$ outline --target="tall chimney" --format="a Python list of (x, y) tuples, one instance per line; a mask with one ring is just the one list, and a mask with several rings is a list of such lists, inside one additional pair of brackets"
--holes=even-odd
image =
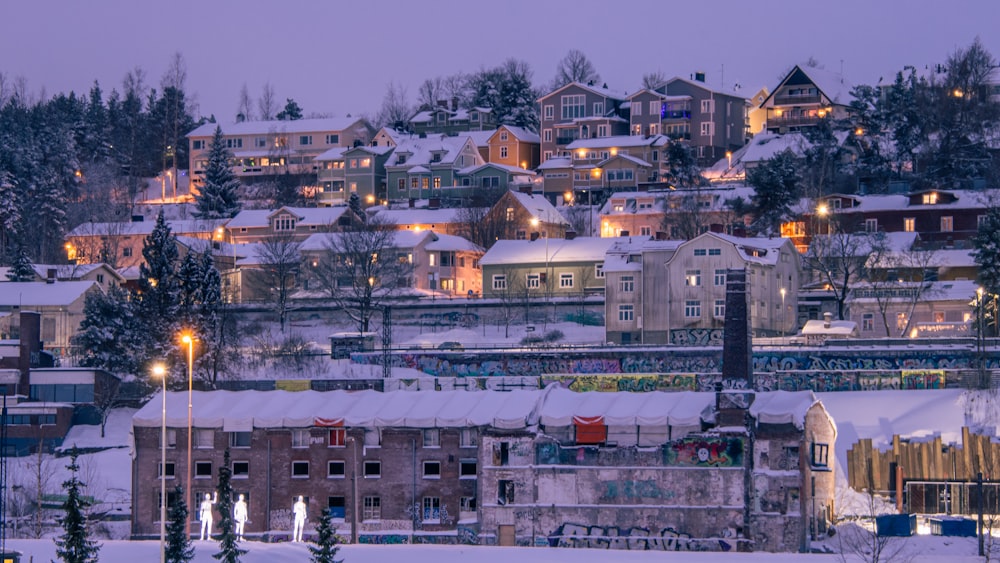
[(722, 366), (722, 379), (746, 380), (748, 389), (753, 389), (752, 352), (748, 298), (748, 284), (746, 278), (746, 270), (728, 269), (726, 273), (726, 294)]
[(41, 349), (40, 330), (40, 314), (36, 312), (22, 311), (19, 316), (20, 325), (19, 330), (19, 361), (20, 379), (16, 393), (27, 396), (29, 395), (29, 377), (31, 367), (38, 367)]

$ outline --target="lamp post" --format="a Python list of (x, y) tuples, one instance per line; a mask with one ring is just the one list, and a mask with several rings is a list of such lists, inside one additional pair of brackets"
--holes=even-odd
[[(549, 268), (549, 255), (548, 246), (549, 234), (546, 230), (545, 234), (545, 260), (544, 264), (545, 278), (545, 293), (549, 298), (550, 303), (551, 301), (551, 284)], [(540, 229), (541, 222), (537, 215), (530, 220), (532, 226), (538, 229), (539, 237), (543, 234)], [(548, 315), (546, 315), (543, 324), (543, 330), (547, 330), (547, 325)], [(543, 213), (541, 209), (536, 208), (536, 210), (539, 214)]]
[(976, 289), (977, 297), (977, 331), (976, 338), (977, 364), (979, 375), (979, 384), (981, 389), (985, 389), (989, 387), (989, 383), (987, 374), (984, 363), (985, 359), (983, 322), (984, 312), (983, 302), (984, 296), (984, 290), (981, 286)]
[(161, 438), (160, 486), (161, 484), (160, 501), (160, 559), (161, 563), (165, 563), (166, 559), (165, 554), (166, 520), (166, 443), (166, 370), (162, 364), (155, 364), (152, 369), (153, 375), (161, 378), (162, 382)]
[(352, 544), (358, 545), (358, 519), (359, 513), (358, 484), (357, 480), (358, 474), (358, 455), (357, 442), (355, 438), (351, 436), (347, 436), (346, 441), (351, 443), (353, 452), (352, 463), (352, 498), (353, 496), (352, 509), (353, 513), (351, 525), (351, 538)]
[(786, 288), (782, 287), (779, 291), (780, 293), (782, 306), (781, 327), (781, 334), (783, 337), (786, 333), (785, 314), (785, 304)]
[[(187, 422), (187, 447), (186, 470), (185, 499), (186, 504), (189, 508), (189, 515), (193, 514), (193, 510), (190, 509), (191, 505), (192, 451), (192, 440), (193, 436), (192, 425), (193, 395), (193, 351), (194, 337), (189, 333), (184, 333), (181, 339), (183, 343), (187, 345), (188, 349), (187, 367), (188, 369), (188, 399)], [(185, 532), (190, 533), (189, 526)]]

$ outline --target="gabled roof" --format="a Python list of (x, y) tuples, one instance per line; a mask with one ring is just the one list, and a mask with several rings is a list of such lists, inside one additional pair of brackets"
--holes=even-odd
[(349, 209), (345, 207), (321, 207), (313, 208), (291, 207), (286, 206), (273, 210), (266, 209), (258, 210), (244, 210), (240, 212), (226, 224), (226, 229), (254, 227), (267, 227), (270, 223), (270, 218), (281, 213), (288, 213), (294, 215), (300, 224), (305, 225), (325, 226), (336, 222)]
[(335, 131), (341, 131), (349, 129), (359, 124), (367, 127), (367, 124), (363, 118), (347, 117), (339, 118), (315, 118), (294, 120), (248, 121), (227, 124), (215, 123), (206, 123), (189, 132), (188, 137), (213, 136), (217, 126), (221, 128), (224, 135), (264, 135), (278, 133), (297, 133)]
[(393, 151), (396, 147), (382, 146), (375, 147), (363, 145), (355, 147), (335, 147), (324, 152), (314, 158), (315, 161), (329, 161), (342, 160), (350, 154), (357, 153), (362, 153), (369, 154), (373, 156), (381, 156)]
[(625, 101), (629, 95), (624, 91), (615, 90), (604, 87), (598, 87), (591, 85), (584, 84), (580, 82), (570, 82), (538, 98), (536, 101), (541, 101), (568, 88), (575, 86), (591, 92), (597, 95), (621, 101)]
[[(401, 141), (396, 148), (395, 155), (403, 153), (409, 155), (404, 164), (397, 164), (391, 157), (386, 163), (386, 169), (402, 169), (408, 171), (416, 166), (432, 166), (452, 165), (467, 145), (472, 146), (475, 158), (481, 159), (475, 144), (469, 136), (430, 135), (425, 138), (412, 138)], [(432, 162), (433, 154), (441, 154), (440, 161)], [(424, 173), (429, 172), (426, 168)]]
[[(706, 232), (686, 242), (681, 246), (695, 246), (703, 244), (706, 238), (714, 238), (731, 245), (736, 249), (742, 260), (758, 264), (773, 265), (777, 264), (779, 259), (779, 249), (783, 246), (788, 245), (796, 255), (791, 239), (776, 237), (772, 238), (762, 237), (737, 237), (720, 233)], [(750, 253), (754, 250), (764, 250), (764, 255), (756, 256)]]
[(460, 236), (435, 233), (435, 240), (427, 244), (426, 249), (432, 251), (449, 251), (453, 252), (457, 251), (480, 252), (484, 252), (483, 248)]
[(604, 167), (609, 163), (617, 159), (621, 159), (639, 166), (650, 168), (654, 166), (651, 163), (636, 157), (629, 155), (620, 153), (602, 161), (597, 164), (598, 167)]
[(627, 240), (628, 237), (578, 237), (571, 239), (539, 238), (535, 240), (500, 240), (495, 242), (480, 261), (480, 265), (535, 265), (582, 262), (602, 262), (608, 249), (617, 242)]
[(41, 306), (67, 306), (74, 303), (90, 290), (95, 288), (100, 291), (99, 286), (94, 281), (58, 281), (54, 283), (40, 282), (7, 282), (0, 284), (0, 307), (19, 307), (23, 310), (28, 310), (32, 307)]
[(487, 130), (485, 131), (472, 131), (462, 132), (457, 135), (459, 137), (469, 137), (477, 148), (488, 146), (489, 139), (493, 136), (496, 130)]
[(501, 129), (505, 129), (519, 141), (533, 143), (540, 143), (540, 138), (538, 134), (521, 127), (509, 125), (501, 125), (496, 131), (490, 132), (490, 140), (499, 135)]
[(564, 157), (555, 157), (548, 159), (537, 167), (537, 170), (542, 171), (552, 169), (565, 169), (573, 167), (572, 160)]
[(461, 209), (455, 208), (428, 209), (424, 208), (409, 208), (405, 209), (381, 209), (374, 214), (373, 219), (395, 225), (429, 224), (441, 225), (461, 222), (460, 217)]
[(544, 223), (567, 225), (569, 224), (558, 211), (545, 197), (538, 195), (524, 193), (512, 190), (507, 192), (527, 211)]
[(492, 168), (509, 174), (535, 176), (536, 172), (511, 165), (509, 165), (493, 162), (488, 162), (483, 164), (464, 168), (457, 171), (458, 175), (467, 175), (475, 173), (488, 168)]
[[(155, 220), (148, 221), (120, 222), (94, 223), (89, 222), (81, 224), (68, 233), (65, 237), (110, 236), (140, 235), (145, 236), (151, 234), (156, 224)], [(206, 219), (204, 220), (167, 220), (166, 223), (170, 228), (173, 235), (211, 232), (227, 223), (228, 219)]]
[[(42, 278), (46, 278), (50, 269), (54, 269), (56, 274), (56, 278), (60, 280), (78, 280), (96, 270), (102, 269), (110, 273), (110, 275), (120, 281), (124, 281), (120, 274), (107, 264), (103, 263), (92, 263), (90, 264), (33, 264), (32, 267), (37, 276)], [(0, 275), (0, 281), (6, 279)]]
[(734, 93), (716, 89), (709, 87), (706, 83), (694, 80), (688, 79), (679, 76), (675, 76), (661, 83), (657, 88), (664, 87), (674, 82), (679, 82), (702, 89), (707, 92), (720, 95), (728, 96), (741, 99), (746, 99)]
[(781, 87), (794, 78), (798, 80), (805, 79), (815, 85), (821, 94), (834, 104), (847, 106), (855, 99), (850, 93), (854, 86), (851, 82), (847, 81), (841, 74), (814, 67), (803, 65), (795, 65), (759, 106), (761, 107), (774, 97)]

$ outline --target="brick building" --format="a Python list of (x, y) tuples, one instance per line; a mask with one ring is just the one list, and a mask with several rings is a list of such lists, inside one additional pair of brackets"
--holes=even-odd
[[(591, 545), (625, 549), (742, 549), (794, 551), (806, 548), (806, 534), (814, 521), (818, 531), (832, 507), (833, 475), (827, 460), (836, 435), (832, 420), (811, 392), (733, 393), (576, 393), (559, 387), (539, 391), (485, 392), (212, 391), (194, 393), (192, 491), (199, 496), (213, 490), (226, 448), (231, 452), (234, 494), (243, 494), (249, 503), (248, 535), (277, 539), (290, 535), (292, 503), (299, 494), (308, 501), (307, 536), (323, 509), (330, 509), (340, 534), (362, 542), (400, 542), (567, 546)], [(158, 467), (160, 463), (160, 397), (156, 397), (133, 417), (133, 536), (150, 538), (158, 533)], [(170, 490), (186, 476), (186, 395), (182, 392), (167, 394), (167, 451), (165, 471)]]

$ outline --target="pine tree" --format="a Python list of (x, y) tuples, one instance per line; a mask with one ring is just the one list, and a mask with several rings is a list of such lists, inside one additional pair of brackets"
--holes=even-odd
[(302, 110), (298, 104), (291, 98), (286, 99), (286, 104), (283, 110), (276, 115), (277, 120), (295, 120), (302, 119), (303, 115)]
[(220, 551), (212, 556), (216, 559), (228, 563), (239, 563), (240, 559), (247, 551), (239, 548), (237, 542), (237, 538), (234, 532), (233, 507), (233, 493), (231, 484), (230, 463), (230, 453), (228, 447), (224, 454), (224, 461), (218, 472), (218, 508), (220, 515), (219, 527), (221, 531), (220, 546)]
[(194, 558), (194, 549), (188, 529), (188, 510), (185, 502), (182, 487), (176, 486), (174, 492), (175, 500), (169, 511), (168, 520), (166, 527), (166, 563), (187, 563)]
[(141, 371), (143, 340), (139, 322), (136, 316), (135, 305), (127, 291), (114, 285), (106, 293), (94, 292), (87, 295), (84, 306), (84, 319), (81, 323), (79, 332), (72, 340), (74, 353), (79, 359), (79, 366), (101, 368), (115, 374), (133, 374)]
[(225, 144), (221, 127), (217, 127), (212, 141), (209, 148), (208, 163), (205, 169), (205, 181), (195, 201), (197, 209), (194, 214), (198, 218), (207, 219), (230, 218), (236, 215), (241, 207), (238, 198), (238, 191), (240, 184), (230, 167), (229, 160), (233, 157)]
[(175, 237), (167, 224), (161, 211), (157, 218), (156, 224), (150, 235), (146, 237), (142, 251), (144, 262), (140, 265), (139, 292), (137, 315), (142, 323), (147, 357), (166, 357), (176, 346), (176, 338), (180, 290), (177, 274), (178, 251)]
[(1000, 207), (990, 207), (977, 232), (973, 237), (972, 241), (974, 246), (973, 256), (975, 261), (979, 266), (979, 280), (988, 294), (1000, 294)]
[(760, 233), (768, 235), (778, 235), (780, 228), (780, 223), (791, 215), (791, 207), (800, 197), (798, 184), (799, 178), (795, 156), (788, 151), (784, 151), (747, 172), (747, 183), (755, 189), (751, 204), (754, 216), (754, 228)]
[(7, 279), (12, 282), (26, 282), (33, 281), (35, 277), (35, 273), (30, 260), (23, 246), (19, 245), (13, 253), (10, 268), (6, 275)]
[(348, 206), (351, 211), (359, 218), (357, 219), (364, 221), (366, 216), (362, 208), (360, 198), (356, 192), (351, 194), (348, 200)]
[(62, 535), (55, 539), (57, 557), (64, 563), (96, 563), (101, 546), (89, 537), (87, 516), (84, 512), (88, 506), (88, 502), (81, 496), (81, 489), (85, 484), (78, 480), (77, 475), (79, 468), (77, 464), (78, 450), (74, 447), (70, 453), (70, 463), (67, 467), (71, 473), (71, 478), (63, 483), (63, 487), (66, 492), (67, 497), (62, 507), (66, 515), (58, 519), (60, 525), (64, 531)]
[(202, 276), (200, 263), (194, 252), (189, 252), (182, 261), (178, 270), (179, 306), (179, 316), (184, 326), (193, 326), (196, 321), (196, 306), (201, 289)]
[(334, 529), (331, 523), (331, 517), (328, 510), (323, 510), (320, 515), (317, 530), (316, 547), (309, 546), (312, 563), (342, 563), (343, 559), (334, 559), (339, 550), (339, 542)]

